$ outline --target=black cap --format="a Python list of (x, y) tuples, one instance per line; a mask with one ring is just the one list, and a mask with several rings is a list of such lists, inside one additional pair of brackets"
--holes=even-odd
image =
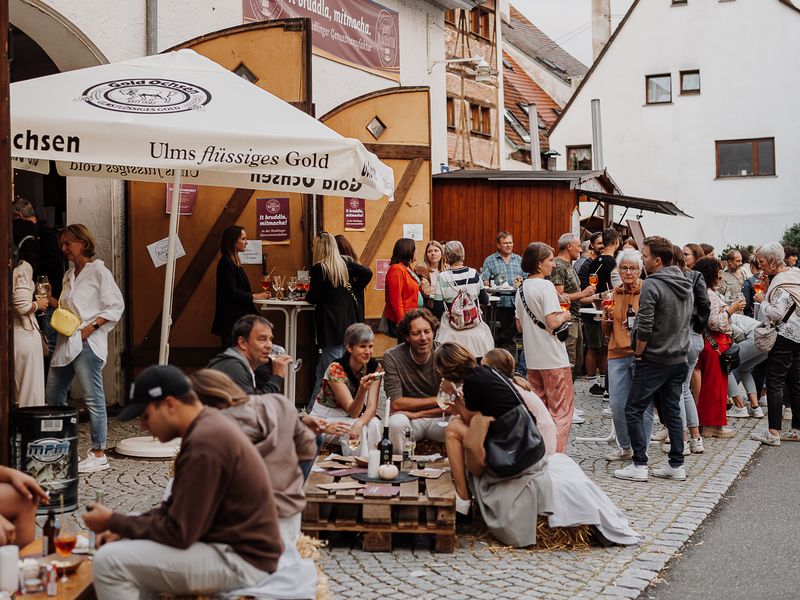
[(156, 365), (148, 368), (137, 377), (130, 391), (130, 404), (116, 417), (120, 421), (129, 421), (140, 415), (148, 404), (162, 400), (168, 396), (176, 396), (186, 393), (191, 389), (188, 379), (178, 368), (168, 365)]
[(592, 235), (590, 239), (590, 244), (593, 245), (597, 238), (601, 237), (602, 236), (602, 232), (597, 232), (593, 234)]

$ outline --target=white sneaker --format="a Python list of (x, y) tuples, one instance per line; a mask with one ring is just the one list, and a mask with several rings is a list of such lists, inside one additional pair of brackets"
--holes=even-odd
[(680, 481), (686, 481), (686, 475), (684, 466), (673, 467), (668, 464), (666, 466), (658, 468), (652, 469), (653, 476), (665, 479)]
[(577, 414), (577, 413), (573, 412), (572, 420), (572, 424), (581, 424), (585, 422), (585, 419)]
[(605, 417), (612, 417), (612, 412), (610, 408), (604, 408), (602, 412), (602, 415)]
[(738, 408), (734, 406), (726, 412), (726, 416), (729, 418), (746, 418), (749, 416), (748, 411), (745, 407)]
[(92, 473), (107, 470), (110, 468), (107, 458), (105, 454), (99, 458), (95, 456), (92, 450), (89, 450), (87, 459), (79, 462), (78, 467), (78, 473)]
[(456, 509), (457, 513), (464, 515), (468, 514), (471, 507), (471, 500), (465, 500), (460, 498), (456, 492)]
[(767, 407), (767, 399), (765, 395), (764, 396), (760, 396), (758, 402), (759, 406), (763, 407)]
[(689, 442), (690, 453), (704, 453), (704, 448), (702, 438), (690, 438)]
[[(689, 455), (691, 451), (690, 449), (690, 445), (688, 442), (684, 442), (684, 446), (683, 453), (684, 456)], [(662, 445), (662, 449), (665, 454), (669, 453), (671, 449), (671, 445), (672, 444), (666, 443)]]
[(646, 482), (648, 479), (648, 470), (646, 465), (638, 466), (631, 464), (624, 468), (614, 471), (614, 477), (624, 480), (642, 482)]
[(669, 434), (667, 428), (662, 426), (662, 427), (659, 431), (655, 432), (651, 436), (651, 441), (665, 441), (668, 437)]
[(783, 420), (791, 420), (792, 418), (792, 411), (790, 407), (784, 407), (782, 415)]
[(574, 409), (574, 414), (579, 415), (577, 416), (582, 416), (584, 415), (584, 411), (579, 409)]
[(632, 448), (625, 449), (620, 446), (606, 455), (605, 458), (608, 461), (616, 461), (631, 460), (633, 455)]
[(749, 417), (759, 419), (764, 417), (764, 412), (760, 406), (753, 407), (751, 406), (747, 408)]

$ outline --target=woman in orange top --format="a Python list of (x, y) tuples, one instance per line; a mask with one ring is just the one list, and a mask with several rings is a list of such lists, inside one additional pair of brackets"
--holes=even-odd
[(407, 238), (401, 238), (395, 243), (389, 269), (386, 276), (385, 293), (385, 315), (389, 323), (390, 331), (396, 336), (398, 344), (406, 341), (398, 334), (397, 324), (406, 312), (415, 308), (422, 307), (422, 298), (420, 292), (420, 280), (412, 270), (410, 266), (416, 259), (416, 246), (414, 240)]

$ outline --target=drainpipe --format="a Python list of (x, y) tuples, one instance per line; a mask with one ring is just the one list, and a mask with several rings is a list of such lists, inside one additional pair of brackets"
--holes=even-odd
[(146, 55), (154, 55), (158, 53), (157, 20), (157, 4), (158, 0), (146, 0)]
[(538, 133), (538, 118), (537, 109), (535, 104), (528, 104), (529, 130), (531, 154), (531, 166), (533, 171), (538, 171), (542, 170), (541, 165), (540, 141)]

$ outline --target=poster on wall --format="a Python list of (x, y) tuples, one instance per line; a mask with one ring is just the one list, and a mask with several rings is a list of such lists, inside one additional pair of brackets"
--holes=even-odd
[[(179, 195), (180, 209), (179, 214), (182, 216), (192, 214), (196, 199), (199, 187), (198, 185), (185, 185), (181, 184)], [(166, 201), (166, 213), (171, 215), (171, 208), (173, 184), (167, 184)]]
[(240, 264), (255, 264), (257, 265), (262, 263), (262, 242), (258, 240), (248, 240), (245, 251), (238, 253)]
[(376, 259), (375, 280), (375, 290), (385, 290), (386, 277), (391, 261), (390, 259)]
[(244, 23), (291, 18), (306, 17), (311, 19), (313, 50), (315, 54), (395, 80), (400, 82), (399, 35), (399, 22), (398, 13), (370, 0), (243, 0)]
[(352, 198), (344, 197), (344, 231), (366, 231), (365, 206), (365, 199), (361, 198)]
[[(167, 258), (169, 238), (163, 238), (163, 239), (146, 246), (155, 267), (159, 268), (167, 263)], [(177, 259), (186, 255), (185, 251), (179, 238), (176, 236), (175, 258)]]
[(289, 197), (284, 198), (257, 198), (257, 240), (267, 243), (278, 244), (288, 244), (290, 240), (290, 206)]

